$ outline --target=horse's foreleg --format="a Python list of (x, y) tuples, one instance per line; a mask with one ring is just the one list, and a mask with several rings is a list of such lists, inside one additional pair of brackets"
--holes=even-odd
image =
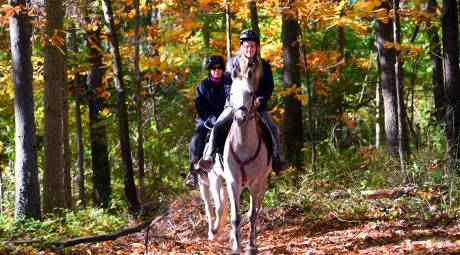
[(246, 249), (246, 254), (257, 254), (257, 250), (256, 239), (257, 235), (256, 228), (258, 212), (260, 207), (260, 198), (261, 197), (256, 194), (251, 194), (250, 197), (250, 208), (248, 212), (249, 223), (248, 242)]
[(226, 188), (225, 187), (221, 187), (221, 193), (220, 191), (221, 200), (222, 204), (221, 205), (223, 212), (223, 213), (220, 219), (220, 224), (222, 227), (222, 231), (225, 224), (225, 220), (228, 215), (228, 193)]
[(211, 230), (212, 234), (216, 237), (220, 236), (222, 234), (224, 225), (223, 222), (225, 207), (225, 199), (226, 198), (221, 195), (222, 185), (222, 180), (217, 179), (213, 182), (211, 187), (212, 191), (211, 194), (212, 194), (215, 206), (215, 213), (216, 211), (215, 217), (216, 215), (215, 220), (213, 226)]
[(231, 234), (232, 250), (232, 254), (239, 254), (240, 240), (240, 223), (241, 219), (240, 214), (240, 198), (241, 188), (239, 184), (234, 182), (235, 183), (227, 183), (227, 188), (230, 201), (231, 215), (231, 223), (232, 227)]
[(204, 177), (200, 175), (200, 180), (199, 184), (200, 188), (200, 193), (205, 206), (205, 211), (208, 223), (208, 239), (213, 241), (214, 237), (212, 233), (212, 211), (211, 202), (210, 187), (205, 182), (209, 183), (209, 180), (204, 181)]
[(249, 223), (248, 244), (246, 248), (246, 254), (257, 254), (257, 247), (256, 242), (257, 234), (257, 230), (256, 226), (257, 222), (257, 218), (260, 208), (261, 202), (261, 198), (264, 191), (265, 181), (250, 187), (250, 208), (248, 212)]

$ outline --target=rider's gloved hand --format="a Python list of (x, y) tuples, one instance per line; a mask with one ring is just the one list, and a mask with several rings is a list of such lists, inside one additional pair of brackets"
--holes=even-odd
[(207, 122), (209, 125), (214, 126), (217, 120), (216, 116), (212, 115), (208, 117)]

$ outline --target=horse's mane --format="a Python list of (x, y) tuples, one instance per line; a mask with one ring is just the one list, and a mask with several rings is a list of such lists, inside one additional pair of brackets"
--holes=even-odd
[[(232, 71), (232, 77), (233, 81), (237, 80), (235, 79), (245, 80), (249, 86), (253, 89), (254, 93), (257, 89), (257, 86), (254, 86), (254, 69), (251, 67), (249, 67), (245, 66), (247, 67), (241, 70), (241, 71), (236, 68), (235, 67)], [(232, 86), (239, 84), (234, 82)]]
[(252, 66), (249, 65), (249, 59), (241, 55), (238, 59), (240, 70), (242, 74), (249, 72), (249, 69), (252, 73), (252, 77), (250, 78), (252, 86), (254, 89), (254, 91), (257, 91), (262, 71), (262, 62), (259, 56), (258, 56), (254, 58), (254, 62)]

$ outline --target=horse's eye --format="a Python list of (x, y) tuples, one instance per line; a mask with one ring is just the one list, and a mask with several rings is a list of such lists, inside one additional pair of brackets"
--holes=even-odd
[(253, 92), (249, 92), (249, 96), (252, 97), (254, 96), (254, 93)]

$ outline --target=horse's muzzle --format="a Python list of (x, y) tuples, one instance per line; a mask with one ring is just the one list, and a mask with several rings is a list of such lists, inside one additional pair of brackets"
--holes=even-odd
[(243, 124), (249, 119), (248, 116), (248, 112), (241, 109), (239, 110), (237, 110), (234, 115), (234, 119), (238, 125), (242, 125)]

